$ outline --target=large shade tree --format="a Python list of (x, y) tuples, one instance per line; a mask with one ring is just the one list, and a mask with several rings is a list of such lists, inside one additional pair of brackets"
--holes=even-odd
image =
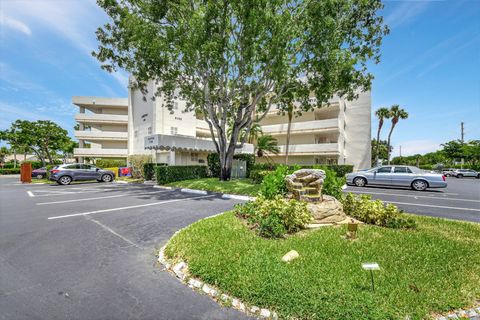
[[(254, 113), (261, 120), (272, 105), (293, 90), (302, 110), (310, 110), (321, 105), (336, 93), (353, 100), (357, 88), (369, 90), (372, 76), (366, 68), (369, 61), (379, 62), (379, 49), (383, 37), (388, 31), (377, 11), (383, 7), (379, 0), (294, 1), (288, 0), (239, 0), (233, 1), (199, 0), (98, 0), (99, 5), (112, 20), (97, 30), (98, 50), (92, 54), (102, 62), (102, 67), (110, 71), (121, 68), (132, 74), (135, 79), (131, 86), (145, 90), (148, 81), (153, 79), (159, 84), (155, 96), (162, 96), (165, 107), (172, 109), (174, 100), (180, 98), (187, 102), (186, 109), (203, 114), (211, 132), (211, 137), (220, 156), (222, 180), (229, 180), (235, 150), (245, 142), (248, 134), (239, 139), (241, 131), (250, 131)], [(228, 123), (232, 123), (231, 135), (227, 135)]]

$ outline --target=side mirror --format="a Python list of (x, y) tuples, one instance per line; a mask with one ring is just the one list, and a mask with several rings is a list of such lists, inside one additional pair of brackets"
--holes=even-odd
[(97, 173), (99, 171), (101, 170), (98, 168), (96, 168)]

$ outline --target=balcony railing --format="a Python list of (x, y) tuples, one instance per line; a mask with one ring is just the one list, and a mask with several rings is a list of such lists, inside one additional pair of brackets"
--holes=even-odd
[(78, 122), (89, 124), (87, 123), (113, 124), (128, 124), (128, 115), (103, 114), (90, 114), (80, 113), (75, 115), (75, 120)]
[(74, 156), (95, 157), (127, 157), (128, 153), (128, 149), (111, 149), (91, 148), (75, 148), (74, 151)]
[[(309, 133), (313, 132), (330, 131), (339, 130), (339, 121), (338, 117), (333, 119), (319, 120), (291, 123), (291, 133), (294, 134)], [(288, 127), (288, 123), (281, 123), (283, 124), (267, 125), (262, 126), (262, 130), (264, 134), (277, 135), (287, 134)]]
[[(339, 155), (339, 148), (338, 143), (322, 143), (320, 144), (298, 144), (289, 146), (289, 154), (303, 154), (307, 155), (324, 154)], [(280, 153), (279, 155), (285, 155), (286, 146), (284, 145), (279, 145)]]
[(124, 141), (128, 140), (128, 132), (122, 132), (100, 131), (74, 131), (74, 134), (77, 139), (96, 140), (105, 140)]

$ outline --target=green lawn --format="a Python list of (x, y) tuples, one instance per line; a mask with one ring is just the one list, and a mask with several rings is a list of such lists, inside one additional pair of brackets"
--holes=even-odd
[(185, 180), (174, 182), (167, 184), (167, 186), (195, 189), (211, 191), (233, 194), (246, 195), (255, 196), (259, 190), (260, 184), (253, 184), (250, 179), (233, 179), (229, 181), (219, 181), (218, 178), (206, 178), (202, 179)]
[[(466, 223), (423, 217), (414, 217), (418, 224), (418, 229), (414, 231), (404, 231), (365, 225), (360, 226), (358, 240), (354, 241), (345, 240), (346, 226), (328, 227), (303, 232), (282, 240), (271, 240), (258, 237), (230, 212), (222, 215), (195, 223), (175, 236), (166, 249), (166, 256), (172, 258), (181, 258), (188, 262), (190, 271), (193, 275), (250, 304), (275, 310), (281, 318), (310, 319), (404, 319), (407, 315), (414, 319), (421, 319), (433, 312), (443, 312), (473, 304), (480, 296), (480, 224)], [(361, 269), (361, 262), (378, 262), (382, 270), (375, 272), (376, 291), (371, 291), (369, 274)], [(288, 264), (281, 262), (281, 256), (293, 249), (297, 250), (301, 257)]]

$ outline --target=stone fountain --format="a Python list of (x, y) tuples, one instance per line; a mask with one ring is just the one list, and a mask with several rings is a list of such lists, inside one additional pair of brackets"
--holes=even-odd
[(314, 219), (313, 224), (322, 224), (341, 223), (347, 220), (347, 217), (343, 210), (343, 206), (337, 199), (332, 196), (326, 195), (322, 195), (322, 190), (324, 179), (326, 176), (325, 171), (318, 169), (301, 169), (285, 177), (286, 184), (289, 191), (289, 197), (296, 200), (308, 202), (307, 206)]

